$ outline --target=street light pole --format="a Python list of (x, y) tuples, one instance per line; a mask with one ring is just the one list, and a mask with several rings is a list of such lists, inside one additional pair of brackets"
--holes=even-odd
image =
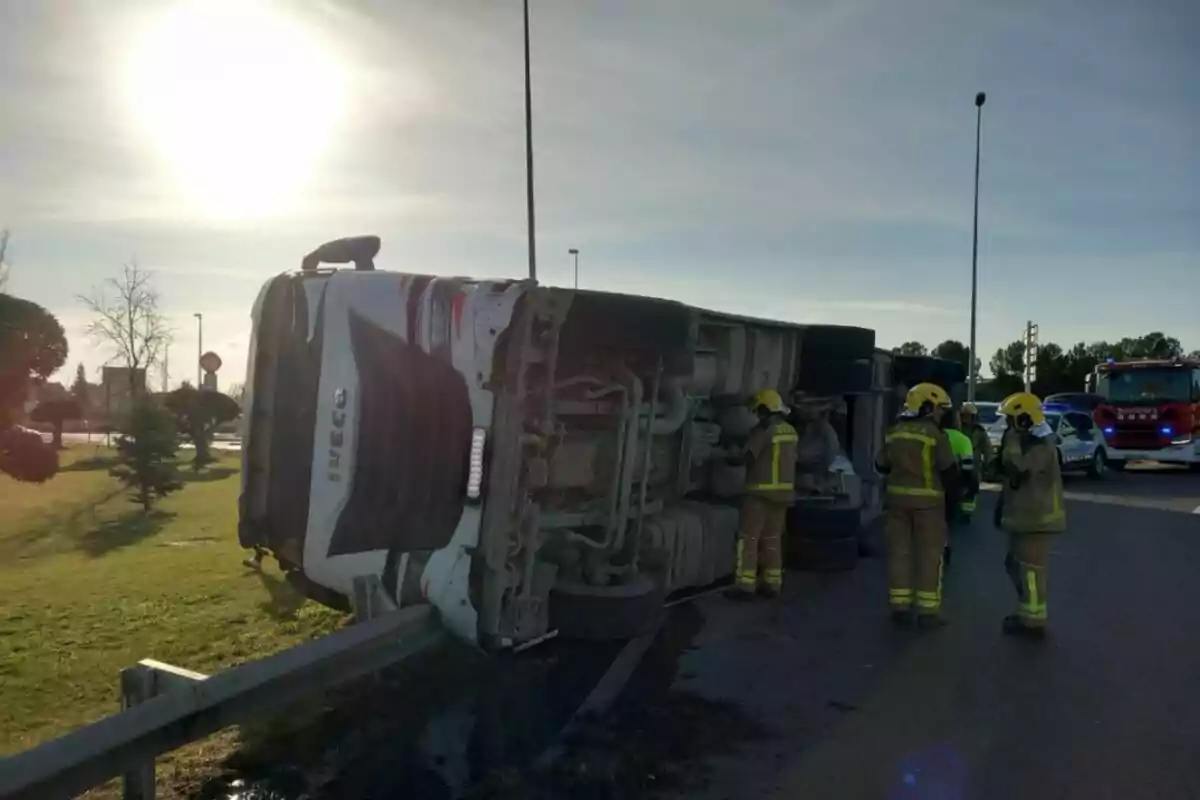
[(578, 264), (579, 250), (575, 248), (572, 248), (567, 251), (573, 257), (574, 267), (574, 288), (578, 289), (579, 282), (578, 278), (579, 278)]
[(534, 184), (534, 174), (532, 140), (531, 78), (530, 63), (530, 46), (529, 7), (528, 0), (523, 0), (524, 24), (524, 68), (525, 90), (525, 115), (527, 186), (528, 260), (528, 276), (530, 280), (537, 280), (535, 237)]
[(197, 365), (196, 363), (197, 376), (196, 389), (201, 388), (201, 381), (202, 381), (200, 360), (203, 353), (203, 314), (198, 312), (193, 315), (197, 320), (198, 326)]
[(977, 109), (977, 122), (975, 164), (972, 265), (969, 359), (968, 401), (974, 403), (978, 378), (977, 364), (979, 363), (976, 342), (978, 283), (977, 263), (980, 156), (982, 109), (986, 99), (985, 92), (978, 92), (975, 98), (975, 105)]

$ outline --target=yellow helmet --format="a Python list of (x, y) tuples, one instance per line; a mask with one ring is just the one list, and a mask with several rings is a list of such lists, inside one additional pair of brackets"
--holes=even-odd
[(951, 399), (945, 390), (935, 384), (926, 382), (918, 384), (908, 391), (904, 406), (907, 411), (914, 414), (921, 413), (927, 404), (932, 407), (947, 406), (951, 405)]
[(781, 396), (777, 391), (770, 389), (762, 389), (753, 394), (750, 401), (750, 409), (755, 410), (761, 406), (766, 408), (770, 413), (785, 413), (787, 409), (784, 404)]
[(978, 409), (974, 403), (966, 402), (962, 404), (960, 411), (961, 415), (965, 415), (978, 416)]
[(1039, 425), (1045, 422), (1045, 416), (1041, 400), (1034, 394), (1027, 392), (1018, 392), (1009, 396), (1002, 401), (998, 410), (1000, 414), (1011, 417), (1016, 418), (1022, 415), (1027, 415), (1031, 418), (1033, 425)]

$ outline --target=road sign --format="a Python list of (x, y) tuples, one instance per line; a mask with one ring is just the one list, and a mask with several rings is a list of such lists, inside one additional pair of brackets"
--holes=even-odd
[(214, 373), (218, 371), (222, 365), (222, 361), (218, 355), (211, 351), (209, 351), (200, 356), (199, 363), (202, 369), (207, 373)]

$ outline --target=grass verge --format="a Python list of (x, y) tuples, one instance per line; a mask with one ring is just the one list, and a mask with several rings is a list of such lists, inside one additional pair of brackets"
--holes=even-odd
[[(0, 686), (0, 756), (22, 750), (118, 710), (118, 672), (147, 656), (206, 673), (270, 654), (341, 626), (341, 616), (301, 598), (276, 574), (245, 569), (236, 536), (239, 466), (227, 455), (198, 474), (185, 470), (186, 486), (146, 515), (129, 501), (106, 471), (111, 453), (94, 447), (75, 447), (63, 453), (63, 472), (42, 486), (29, 486), (0, 476)], [(169, 776), (224, 756), (236, 743), (236, 736), (226, 733), (165, 758), (160, 773)]]

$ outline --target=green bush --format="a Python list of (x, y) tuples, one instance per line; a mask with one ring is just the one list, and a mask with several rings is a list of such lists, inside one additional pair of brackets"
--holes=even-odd
[(129, 414), (117, 443), (117, 463), (109, 472), (124, 484), (132, 495), (131, 499), (148, 512), (158, 500), (182, 487), (175, 455), (178, 447), (178, 437), (175, 419), (171, 412), (153, 400), (144, 397), (138, 399)]
[(214, 432), (218, 426), (235, 420), (240, 413), (240, 408), (236, 401), (227, 395), (215, 391), (198, 389), (186, 384), (164, 396), (166, 408), (174, 415), (178, 429), (195, 447), (194, 467), (200, 467), (212, 461), (210, 446)]

